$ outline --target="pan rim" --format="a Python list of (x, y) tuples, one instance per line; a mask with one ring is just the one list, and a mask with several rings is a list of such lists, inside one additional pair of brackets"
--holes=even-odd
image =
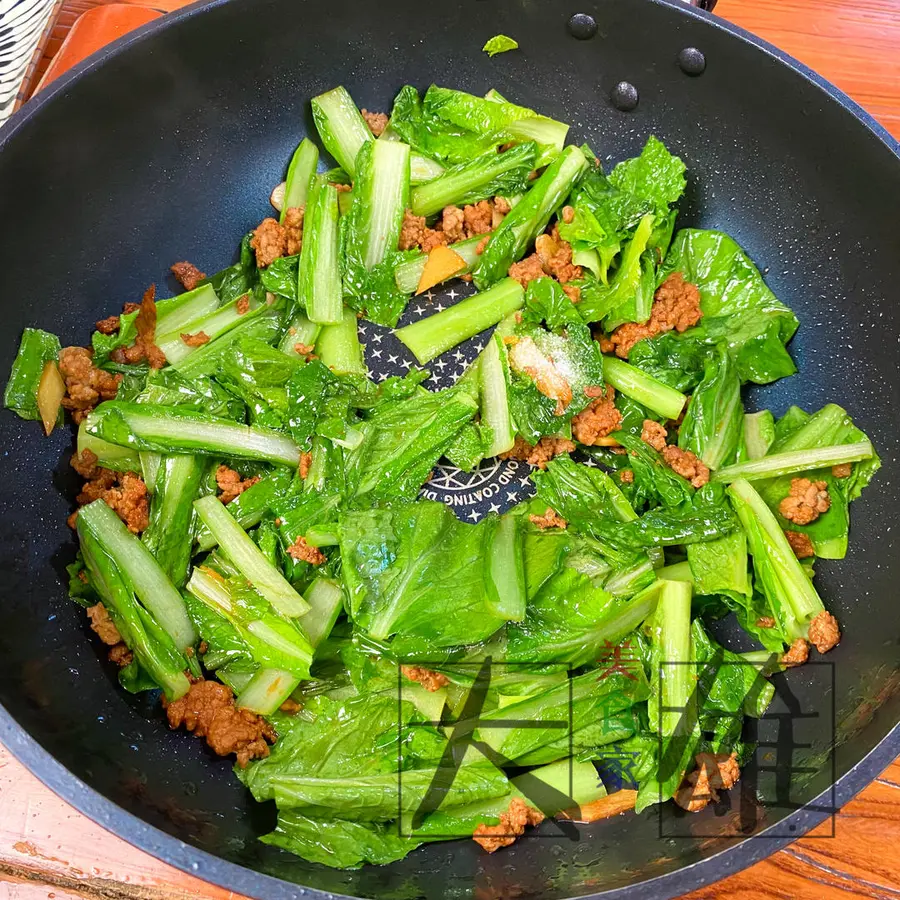
[[(97, 824), (157, 859), (201, 880), (262, 900), (326, 900), (353, 900), (350, 896), (306, 888), (234, 863), (188, 844), (151, 825), (94, 790), (49, 753), (0, 704), (0, 741), (20, 763), (58, 796)], [(859, 761), (820, 796), (776, 824), (787, 825), (793, 837), (768, 838), (765, 832), (729, 845), (718, 852), (679, 869), (636, 884), (584, 896), (579, 900), (620, 900), (642, 896), (664, 900), (704, 886), (743, 869), (785, 847), (829, 816), (825, 811), (814, 811), (830, 795), (839, 809), (868, 784), (900, 753), (900, 721)], [(747, 43), (816, 87), (864, 127), (900, 161), (900, 141), (849, 96), (801, 62), (740, 27), (679, 0), (645, 0), (654, 5), (669, 8)], [(235, 0), (201, 0), (147, 24), (109, 44), (75, 66), (17, 111), (0, 131), (0, 151), (69, 86), (108, 59), (117, 57), (130, 47), (177, 23)]]

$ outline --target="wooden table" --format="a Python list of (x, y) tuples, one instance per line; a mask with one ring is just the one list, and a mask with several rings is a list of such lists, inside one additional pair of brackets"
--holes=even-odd
[[(42, 900), (46, 898), (96, 900), (172, 900), (195, 897), (213, 900), (241, 900), (236, 894), (209, 885), (161, 863), (100, 828), (53, 795), (0, 747), (0, 900)], [(689, 895), (690, 900), (832, 900), (855, 897), (900, 899), (900, 763), (898, 759), (838, 815), (834, 841), (803, 838), (752, 868)], [(721, 0), (716, 12), (790, 52), (842, 88), (900, 138), (900, 0)]]

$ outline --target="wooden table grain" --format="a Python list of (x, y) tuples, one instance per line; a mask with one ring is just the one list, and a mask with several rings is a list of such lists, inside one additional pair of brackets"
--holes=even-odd
[[(232, 892), (211, 886), (161, 863), (85, 818), (47, 790), (0, 746), (0, 900), (188, 900), (243, 900)], [(803, 838), (751, 868), (691, 894), (683, 900), (845, 900), (864, 897), (876, 900), (900, 900), (900, 759), (843, 809), (836, 819), (834, 840)], [(896, 136), (900, 138), (900, 0), (721, 0), (716, 12), (784, 49), (845, 90)]]

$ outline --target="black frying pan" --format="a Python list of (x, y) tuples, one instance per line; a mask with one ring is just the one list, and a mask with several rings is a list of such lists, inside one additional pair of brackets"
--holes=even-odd
[[(267, 197), (309, 121), (307, 98), (342, 82), (361, 106), (384, 110), (401, 84), (439, 82), (481, 93), (489, 88), (573, 124), (572, 139), (585, 139), (612, 161), (637, 153), (651, 132), (686, 160), (691, 178), (680, 224), (723, 228), (749, 250), (777, 294), (795, 309), (803, 324), (791, 347), (802, 374), (755, 392), (750, 400), (780, 412), (793, 402), (815, 409), (830, 400), (843, 403), (877, 444), (886, 465), (873, 486), (855, 506), (851, 553), (843, 563), (818, 563), (820, 588), (846, 635), (823, 671), (809, 665), (787, 676), (798, 709), (818, 716), (804, 721), (809, 747), (797, 750), (792, 802), (815, 801), (797, 812), (777, 806), (720, 817), (626, 816), (582, 829), (579, 843), (547, 832), (488, 858), (471, 841), (431, 846), (390, 867), (343, 873), (320, 869), (255, 842), (274, 820), (273, 810), (254, 806), (223, 760), (212, 759), (194, 737), (168, 731), (157, 708), (121, 692), (61, 583), (75, 547), (65, 523), (75, 478), (65, 461), (71, 436), (63, 430), (44, 440), (37, 425), (1, 415), (0, 572), (0, 739), (52, 789), (110, 830), (184, 870), (259, 898), (322, 897), (321, 892), (390, 898), (627, 896), (667, 897), (711, 881), (770, 853), (844, 803), (900, 751), (897, 587), (900, 577), (893, 512), (898, 506), (898, 364), (900, 257), (900, 163), (897, 144), (850, 100), (772, 48), (709, 15), (660, 0), (470, 0), (445, 6), (413, 0), (301, 2), (294, 0), (222, 0), (166, 17), (94, 56), (33, 101), (0, 134), (0, 192), (5, 229), (0, 246), (3, 316), (0, 371), (7, 372), (21, 329), (31, 323), (60, 333), (63, 343), (84, 343), (94, 320), (139, 297), (149, 281), (164, 282), (170, 263), (186, 257), (211, 272), (230, 262), (237, 238), (268, 213)], [(621, 79), (635, 84), (641, 101), (630, 114), (614, 109), (608, 94)], [(523, 50), (489, 59), (478, 48), (498, 31), (517, 37)], [(706, 72), (691, 78), (675, 61), (688, 45), (706, 54)], [(576, 40), (566, 26), (575, 12), (595, 17), (596, 36)], [(708, 838), (735, 829), (743, 838)]]

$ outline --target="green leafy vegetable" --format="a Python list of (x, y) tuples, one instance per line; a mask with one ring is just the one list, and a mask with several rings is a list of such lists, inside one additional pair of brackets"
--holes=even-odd
[(492, 57), (499, 53), (502, 53), (519, 48), (518, 42), (508, 36), (500, 34), (493, 37), (488, 40), (483, 47), (482, 50)]

